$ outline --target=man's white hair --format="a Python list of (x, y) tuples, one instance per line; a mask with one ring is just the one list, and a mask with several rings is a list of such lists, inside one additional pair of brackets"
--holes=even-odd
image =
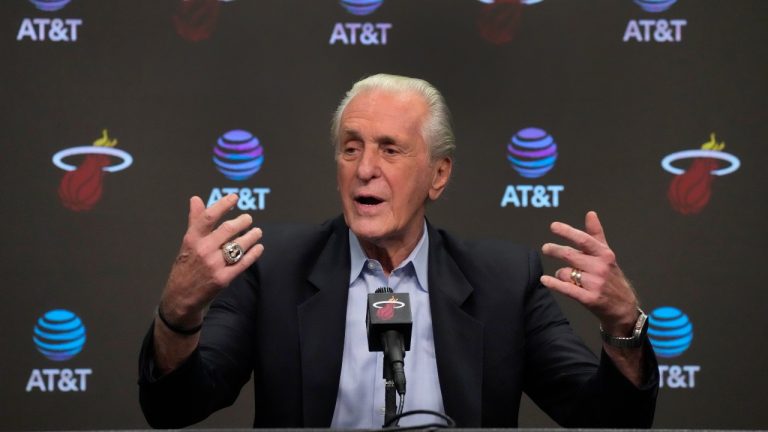
[(455, 150), (455, 139), (450, 122), (450, 112), (441, 93), (433, 86), (425, 80), (401, 76), (385, 74), (377, 74), (363, 79), (355, 83), (342, 100), (333, 117), (331, 131), (331, 136), (338, 156), (340, 143), (340, 127), (341, 117), (349, 102), (360, 93), (371, 90), (382, 90), (394, 93), (401, 93), (412, 92), (422, 96), (428, 106), (429, 114), (423, 126), (422, 135), (430, 149), (430, 156), (433, 161), (447, 157), (451, 158)]

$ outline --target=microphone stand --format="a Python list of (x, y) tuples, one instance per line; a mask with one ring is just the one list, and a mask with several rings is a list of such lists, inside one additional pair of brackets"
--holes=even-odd
[(383, 364), (383, 378), (385, 381), (385, 417), (383, 426), (389, 423), (392, 418), (396, 415), (396, 391), (394, 383), (392, 366), (390, 361), (388, 361), (385, 354)]

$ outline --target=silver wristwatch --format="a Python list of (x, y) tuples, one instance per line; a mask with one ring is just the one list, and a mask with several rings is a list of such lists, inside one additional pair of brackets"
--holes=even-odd
[(648, 322), (647, 321), (647, 315), (638, 307), (639, 316), (634, 326), (632, 335), (629, 337), (620, 337), (611, 335), (605, 332), (601, 325), (600, 330), (602, 340), (609, 345), (621, 348), (636, 348), (642, 345), (646, 335)]

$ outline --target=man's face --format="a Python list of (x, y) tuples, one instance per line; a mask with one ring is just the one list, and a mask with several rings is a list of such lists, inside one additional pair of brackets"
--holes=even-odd
[(408, 92), (395, 93), (379, 90), (368, 90), (359, 94), (350, 101), (341, 116), (339, 152), (337, 156), (337, 180), (347, 225), (360, 239), (382, 247), (400, 244), (407, 245), (418, 241), (422, 227), (426, 201), (437, 199), (447, 184), (451, 168), (451, 161), (447, 158), (432, 162), (427, 144), (422, 135), (422, 126), (428, 115), (428, 106), (420, 95)]

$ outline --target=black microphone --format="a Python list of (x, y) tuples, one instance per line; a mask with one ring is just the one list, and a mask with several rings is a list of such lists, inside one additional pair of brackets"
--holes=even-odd
[(394, 294), (391, 288), (387, 287), (377, 288), (375, 293), (368, 295), (368, 302), (366, 318), (369, 352), (384, 352), (386, 362), (391, 365), (395, 387), (398, 393), (402, 396), (406, 391), (406, 382), (404, 370), (404, 363), (405, 351), (410, 350), (412, 327), (412, 318), (409, 295), (405, 293)]

